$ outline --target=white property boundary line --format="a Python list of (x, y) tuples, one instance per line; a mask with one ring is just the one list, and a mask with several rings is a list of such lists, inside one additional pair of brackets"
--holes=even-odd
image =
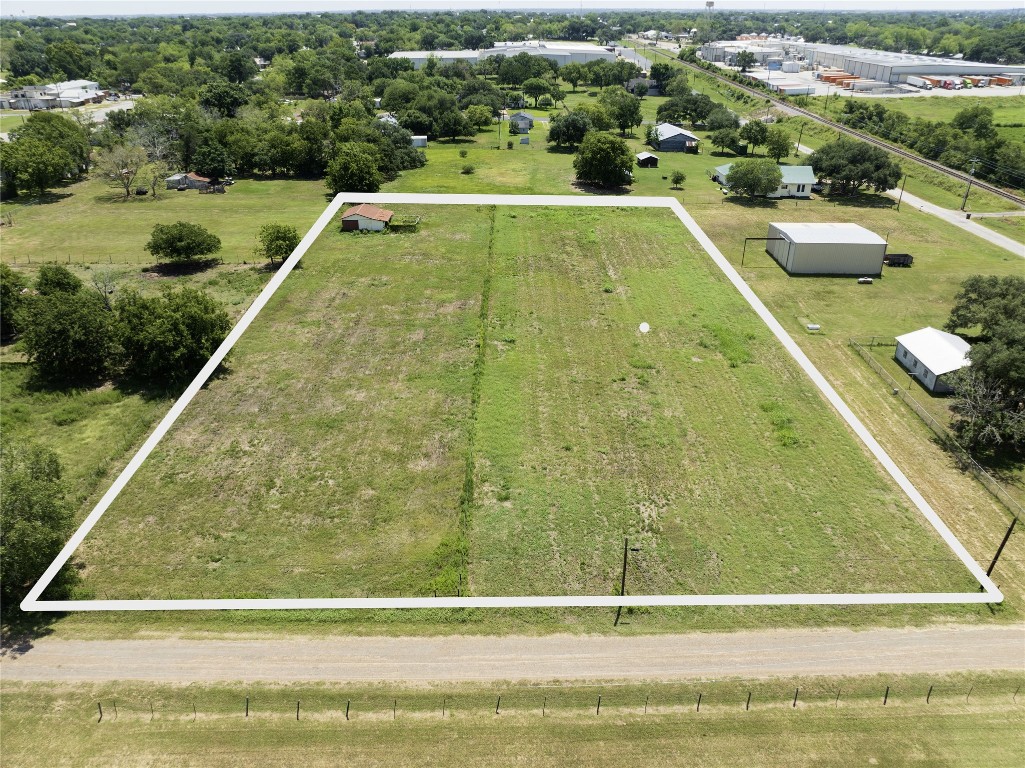
[[(639, 197), (633, 198), (519, 195), (344, 193), (337, 195), (108, 490), (19, 606), (26, 611), (188, 610), (261, 609), (480, 608), (644, 606), (869, 605), (899, 604), (1000, 603), (1004, 596), (960, 542), (724, 256), (675, 197)], [(346, 200), (384, 204), (600, 207), (613, 208), (667, 208), (672, 210), (866, 446), (980, 584), (983, 591), (964, 593), (879, 593), (700, 595), (565, 596), (265, 599), (39, 600), (43, 592), (209, 378)]]

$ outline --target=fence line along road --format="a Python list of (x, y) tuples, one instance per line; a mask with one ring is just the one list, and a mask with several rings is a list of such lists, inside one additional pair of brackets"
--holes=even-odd
[(899, 156), (939, 172), (997, 195), (1019, 206), (1025, 207), (1025, 199), (1006, 190), (978, 179), (971, 175), (948, 167), (866, 133), (861, 132), (808, 110), (777, 98), (766, 92), (736, 82), (729, 78), (657, 50), (659, 56), (678, 63), (686, 68), (702, 73), (751, 95), (770, 101), (781, 109), (799, 114), (823, 125), (879, 147)]

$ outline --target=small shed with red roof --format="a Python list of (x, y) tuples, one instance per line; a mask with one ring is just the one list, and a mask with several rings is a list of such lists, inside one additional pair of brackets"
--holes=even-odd
[(370, 204), (361, 204), (350, 208), (341, 214), (342, 231), (368, 230), (377, 231), (383, 231), (393, 216), (393, 212)]

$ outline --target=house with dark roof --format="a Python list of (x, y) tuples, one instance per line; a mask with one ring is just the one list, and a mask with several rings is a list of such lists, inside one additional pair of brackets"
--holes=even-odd
[(660, 123), (655, 126), (649, 142), (654, 149), (662, 151), (679, 151), (697, 153), (700, 139), (695, 135), (675, 125), (668, 123)]

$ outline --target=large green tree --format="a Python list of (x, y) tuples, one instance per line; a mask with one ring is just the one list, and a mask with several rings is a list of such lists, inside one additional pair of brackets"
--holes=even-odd
[(144, 247), (156, 258), (162, 261), (183, 263), (191, 262), (218, 252), (221, 247), (220, 239), (200, 225), (188, 222), (180, 221), (173, 224), (158, 224), (154, 226), (150, 239)]
[(591, 121), (585, 114), (578, 112), (573, 112), (566, 114), (556, 115), (550, 122), (547, 141), (558, 146), (567, 145), (571, 147), (578, 145), (583, 139), (587, 132), (593, 129)]
[(605, 133), (593, 131), (586, 134), (573, 161), (577, 180), (605, 187), (613, 187), (625, 185), (630, 183), (634, 157), (628, 145), (622, 138)]
[(766, 155), (778, 163), (779, 162), (790, 155), (794, 148), (793, 140), (791, 134), (780, 126), (771, 126), (768, 130), (765, 140)]
[(272, 262), (279, 261), (283, 262), (295, 249), (301, 240), (298, 230), (292, 225), (269, 223), (261, 226), (258, 235), (258, 244), (255, 252), (259, 257), (267, 259)]
[[(6, 606), (16, 605), (59, 553), (74, 530), (73, 509), (67, 498), (67, 491), (59, 458), (53, 451), (35, 444), (15, 442), (5, 436), (0, 443), (0, 564), (0, 593)], [(68, 568), (51, 583), (48, 596), (65, 597), (73, 578)]]
[(125, 292), (115, 305), (120, 343), (120, 360), (125, 375), (156, 387), (179, 386), (195, 376), (225, 338), (231, 327), (230, 318), (221, 306), (206, 293), (190, 288), (183, 288), (177, 291), (166, 289), (160, 297), (145, 297), (133, 291)]
[(60, 294), (74, 294), (83, 288), (83, 281), (64, 266), (53, 264), (45, 264), (40, 266), (36, 279), (36, 292), (41, 296), (52, 296)]
[(102, 297), (95, 292), (81, 290), (76, 293), (55, 293), (50, 295), (33, 297), (27, 309), (25, 327), (20, 336), (28, 359), (42, 379), (57, 385), (88, 383), (104, 376), (108, 371), (115, 345), (113, 319)]
[(24, 306), (27, 298), (24, 292), (27, 290), (28, 284), (27, 280), (5, 263), (0, 263), (0, 338), (6, 339), (15, 335), (19, 330)]
[(740, 128), (739, 133), (740, 138), (748, 143), (751, 147), (753, 152), (754, 148), (765, 144), (768, 137), (768, 126), (760, 120), (750, 120)]
[(882, 192), (896, 186), (902, 175), (900, 165), (884, 150), (856, 140), (841, 138), (818, 149), (811, 156), (810, 161), (816, 176), (831, 180), (831, 193), (845, 194), (855, 192), (863, 187), (867, 187), (877, 192)]
[(374, 155), (366, 149), (353, 145), (343, 145), (336, 153), (327, 168), (326, 184), (332, 195), (344, 192), (378, 192), (382, 181)]
[(953, 407), (956, 417), (952, 425), (955, 432), (968, 449), (1008, 449), (1025, 452), (1025, 278), (1018, 276), (997, 277), (976, 275), (964, 280), (945, 328), (951, 332), (960, 332), (972, 338), (971, 365), (949, 378), (957, 393)]
[(725, 179), (725, 183), (730, 192), (738, 195), (750, 197), (765, 196), (777, 190), (782, 182), (782, 173), (776, 162), (770, 159), (753, 159), (739, 160), (733, 163)]
[(30, 137), (22, 137), (10, 142), (0, 142), (0, 163), (4, 179), (5, 190), (10, 194), (24, 191), (34, 196), (40, 196), (63, 181), (73, 162), (67, 152), (42, 140)]
[(621, 86), (612, 86), (604, 90), (601, 94), (599, 101), (608, 111), (614, 123), (624, 135), (629, 129), (642, 124), (641, 103), (639, 99)]

